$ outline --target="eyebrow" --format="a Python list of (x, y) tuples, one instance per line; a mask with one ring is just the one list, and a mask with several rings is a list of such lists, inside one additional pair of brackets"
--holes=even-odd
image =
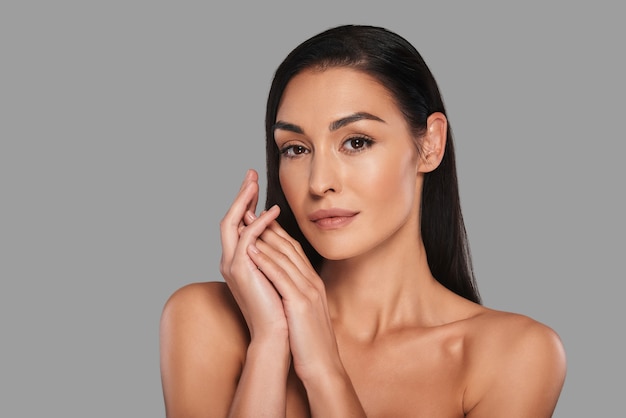
[[(371, 120), (386, 123), (384, 120), (376, 116), (366, 112), (358, 112), (351, 115), (344, 117), (332, 122), (329, 126), (329, 131), (335, 131), (349, 124), (362, 120)], [(300, 126), (282, 121), (277, 121), (273, 126), (273, 130), (278, 130), (276, 129), (284, 130), (300, 134), (304, 134), (304, 130)]]
[(349, 124), (362, 120), (372, 120), (380, 122), (387, 123), (385, 121), (378, 117), (369, 113), (365, 112), (358, 112), (353, 114), (335, 121), (330, 124), (329, 129), (330, 131), (334, 131), (339, 129)]
[(288, 131), (300, 134), (304, 133), (303, 129), (297, 125), (281, 121), (277, 121), (273, 126), (274, 131), (279, 129)]

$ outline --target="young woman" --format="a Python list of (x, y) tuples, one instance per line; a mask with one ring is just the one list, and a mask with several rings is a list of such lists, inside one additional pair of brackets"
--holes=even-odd
[(265, 210), (257, 215), (258, 175), (249, 170), (238, 194), (221, 223), (222, 247), (221, 272), (226, 282), (193, 283), (176, 291), (165, 305), (161, 322), (161, 369), (167, 417), (417, 417), (530, 418), (551, 417), (567, 371), (564, 350), (556, 332), (527, 316), (482, 307), (474, 279), (460, 206), (451, 131), (436, 82), (418, 52), (405, 39), (383, 28), (346, 25), (325, 31), (296, 47), (278, 68), (268, 98), (266, 120), (268, 190)]

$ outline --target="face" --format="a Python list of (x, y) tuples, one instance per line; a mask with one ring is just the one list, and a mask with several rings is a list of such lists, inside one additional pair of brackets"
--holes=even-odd
[(347, 68), (332, 68), (321, 71), (307, 70), (294, 77), (287, 86), (278, 110), (274, 134), (278, 148), (281, 152), (279, 174), (280, 182), (286, 198), (304, 235), (318, 252), (326, 259), (337, 260), (359, 256), (394, 240), (419, 238), (419, 197), (421, 182), (418, 166), (419, 161), (416, 143), (407, 123), (388, 90), (372, 77), (362, 72)]

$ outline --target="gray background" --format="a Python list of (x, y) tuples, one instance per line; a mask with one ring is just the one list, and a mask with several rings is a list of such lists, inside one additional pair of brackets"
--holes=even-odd
[(264, 172), (263, 124), (265, 99), (273, 72), (286, 53), (312, 34), (342, 23), (363, 23), (385, 26), (406, 37), (420, 50), (439, 82), (455, 134), (463, 207), (480, 287), (486, 306), (526, 314), (553, 327), (563, 337), (570, 369), (555, 417), (615, 416), (622, 411), (624, 364), (622, 282), (625, 226), (621, 161), (624, 157), (624, 30), (620, 12), (607, 1), (578, 6), (548, 2), (505, 4), (473, 2), (403, 5), (387, 1), (370, 7), (361, 2), (258, 5), (127, 0), (102, 2), (3, 2), (0, 9), (0, 416), (153, 417), (164, 416), (159, 372), (158, 323), (163, 303), (174, 290), (189, 282), (219, 280), (218, 262), (220, 254), (218, 226), (248, 166)]

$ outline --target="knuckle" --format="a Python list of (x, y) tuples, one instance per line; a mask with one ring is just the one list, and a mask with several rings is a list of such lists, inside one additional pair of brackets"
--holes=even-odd
[(240, 238), (243, 239), (249, 238), (252, 236), (254, 236), (254, 228), (249, 225), (248, 227), (243, 227), (239, 233), (240, 234)]
[(284, 263), (289, 261), (290, 260), (287, 254), (283, 253), (285, 252), (280, 252), (279, 254), (278, 252), (277, 258), (278, 258), (280, 262)]
[(292, 253), (294, 253), (293, 252), (295, 248), (293, 244), (287, 240), (281, 239), (277, 244), (277, 248), (281, 255), (286, 257), (284, 258), (288, 258), (287, 254)]
[(290, 278), (286, 272), (281, 268), (277, 266), (272, 265), (265, 268), (264, 268), (268, 273), (271, 272), (273, 277), (277, 280), (284, 282), (288, 280), (290, 280)]
[(306, 298), (314, 304), (315, 304), (321, 300), (321, 295), (317, 288), (315, 286), (311, 285), (307, 285), (305, 290), (304, 291)]
[(244, 269), (242, 267), (239, 263), (232, 263), (228, 270), (229, 275), (233, 277), (237, 277), (241, 274), (242, 274)]
[(318, 293), (319, 294), (325, 294), (326, 292), (325, 286), (323, 281), (316, 277), (312, 280), (312, 284)]
[(231, 277), (231, 270), (230, 266), (224, 265), (222, 266), (220, 266), (220, 272), (222, 276), (226, 279)]
[(301, 297), (303, 298), (296, 298), (293, 302), (293, 309), (299, 313), (302, 314), (310, 310), (311, 304), (309, 300), (305, 297)]
[(291, 244), (295, 250), (299, 252), (302, 251), (302, 246), (300, 242), (294, 239), (291, 239)]
[(222, 255), (219, 266), (220, 273), (223, 275), (227, 274), (228, 270), (229, 263), (226, 260), (225, 256)]

